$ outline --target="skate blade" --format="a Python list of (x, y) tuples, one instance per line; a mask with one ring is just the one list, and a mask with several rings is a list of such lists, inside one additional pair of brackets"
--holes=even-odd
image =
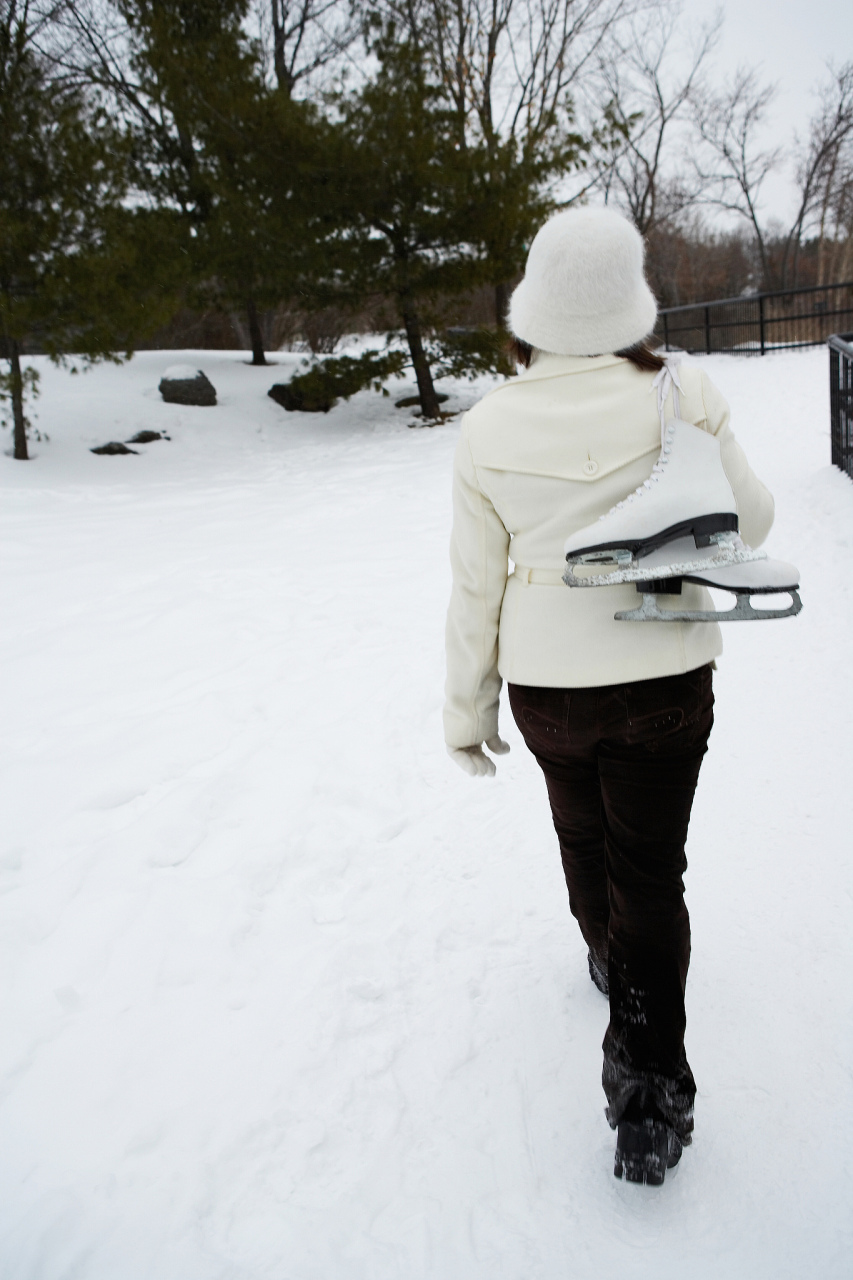
[(729, 541), (738, 535), (738, 516), (732, 512), (722, 512), (689, 518), (643, 538), (627, 539), (623, 544), (582, 548), (566, 554), (569, 564), (602, 565), (606, 564), (625, 565), (635, 560), (637, 556), (649, 554), (675, 540), (692, 537), (695, 547), (700, 548)]
[(668, 565), (652, 566), (635, 563), (629, 568), (618, 568), (610, 574), (597, 574), (579, 577), (573, 572), (573, 568), (587, 564), (570, 558), (562, 580), (570, 587), (594, 587), (618, 585), (624, 583), (648, 581), (652, 576), (657, 580), (682, 577), (689, 574), (730, 567), (734, 565), (759, 561), (766, 558), (766, 553), (746, 547), (736, 548), (727, 542), (719, 543), (719, 551), (711, 557), (684, 560)]
[[(617, 612), (614, 616), (616, 620), (676, 622), (717, 622), (742, 620), (747, 621), (769, 620), (795, 616), (802, 610), (802, 604), (797, 588), (784, 589), (774, 588), (772, 592), (726, 588), (737, 597), (735, 605), (727, 611), (707, 610), (660, 610), (655, 593), (643, 593), (643, 604), (634, 610)], [(785, 594), (791, 596), (791, 605), (777, 609), (755, 609), (751, 603), (752, 595)]]

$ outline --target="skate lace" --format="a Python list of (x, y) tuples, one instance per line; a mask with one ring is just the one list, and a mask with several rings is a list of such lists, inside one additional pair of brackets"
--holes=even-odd
[(657, 390), (657, 404), (661, 425), (661, 441), (663, 446), (666, 427), (665, 404), (668, 397), (672, 392), (674, 418), (680, 418), (680, 398), (679, 394), (683, 389), (678, 372), (678, 367), (681, 357), (678, 353), (669, 353), (664, 358), (664, 365), (658, 372), (653, 380), (651, 390)]
[(669, 460), (674, 432), (673, 424), (667, 425), (665, 417), (665, 404), (670, 392), (672, 393), (674, 414), (677, 419), (680, 415), (680, 400), (679, 391), (683, 391), (677, 368), (680, 358), (678, 354), (669, 354), (664, 358), (665, 362), (663, 367), (656, 375), (650, 389), (657, 391), (658, 410), (661, 423), (661, 452), (648, 478), (631, 493), (617, 503), (606, 513), (599, 517), (600, 522), (648, 492), (664, 473)]
[(626, 505), (634, 502), (645, 495), (658, 482), (665, 471), (670, 459), (674, 427), (670, 425), (664, 429), (661, 452), (652, 469), (650, 476), (632, 492), (618, 502), (606, 513), (600, 516), (598, 520), (604, 520), (616, 511), (624, 509)]

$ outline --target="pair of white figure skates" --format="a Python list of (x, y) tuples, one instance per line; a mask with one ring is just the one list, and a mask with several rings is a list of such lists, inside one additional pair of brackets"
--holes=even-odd
[[(564, 545), (568, 567), (562, 578), (568, 586), (590, 588), (634, 581), (643, 598), (641, 606), (614, 614), (617, 620), (703, 622), (707, 621), (764, 620), (792, 616), (800, 612), (799, 573), (794, 566), (747, 547), (738, 536), (737, 503), (721, 462), (719, 442), (707, 432), (676, 417), (664, 423), (663, 404), (672, 385), (675, 411), (679, 414), (677, 372), (671, 363), (656, 378), (662, 425), (662, 449), (648, 480), (593, 524), (576, 532)], [(658, 595), (680, 595), (684, 580), (733, 593), (737, 603), (727, 611), (660, 608)], [(776, 608), (754, 608), (751, 602), (753, 595), (790, 595), (791, 604)], [(576, 574), (575, 568), (615, 565), (613, 572)]]

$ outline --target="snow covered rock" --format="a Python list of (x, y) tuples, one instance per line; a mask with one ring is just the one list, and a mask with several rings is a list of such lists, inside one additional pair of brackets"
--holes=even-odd
[(187, 405), (211, 406), (216, 404), (216, 390), (203, 371), (195, 369), (188, 365), (173, 365), (166, 370), (159, 384), (159, 391), (166, 402)]
[(302, 411), (307, 412), (327, 412), (337, 404), (337, 396), (322, 394), (315, 396), (306, 396), (301, 390), (294, 388), (289, 384), (276, 383), (270, 388), (267, 394), (271, 398), (288, 412)]
[[(400, 408), (416, 407), (420, 406), (420, 396), (416, 394), (417, 395), (407, 396), (399, 400), (395, 401), (395, 407)], [(436, 393), (436, 399), (439, 404), (445, 402), (449, 399), (449, 395), (442, 393)]]
[(135, 434), (126, 442), (127, 444), (146, 443), (150, 443), (162, 439), (170, 439), (161, 432), (146, 429), (140, 431)]
[(104, 455), (138, 454), (137, 450), (129, 448), (125, 443), (113, 441), (99, 447), (92, 448), (91, 451), (95, 454)]

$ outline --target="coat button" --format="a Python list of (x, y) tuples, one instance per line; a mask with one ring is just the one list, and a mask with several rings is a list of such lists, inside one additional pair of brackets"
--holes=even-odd
[(590, 459), (585, 463), (583, 465), (583, 472), (589, 476), (595, 475), (599, 469), (599, 464), (595, 461)]

